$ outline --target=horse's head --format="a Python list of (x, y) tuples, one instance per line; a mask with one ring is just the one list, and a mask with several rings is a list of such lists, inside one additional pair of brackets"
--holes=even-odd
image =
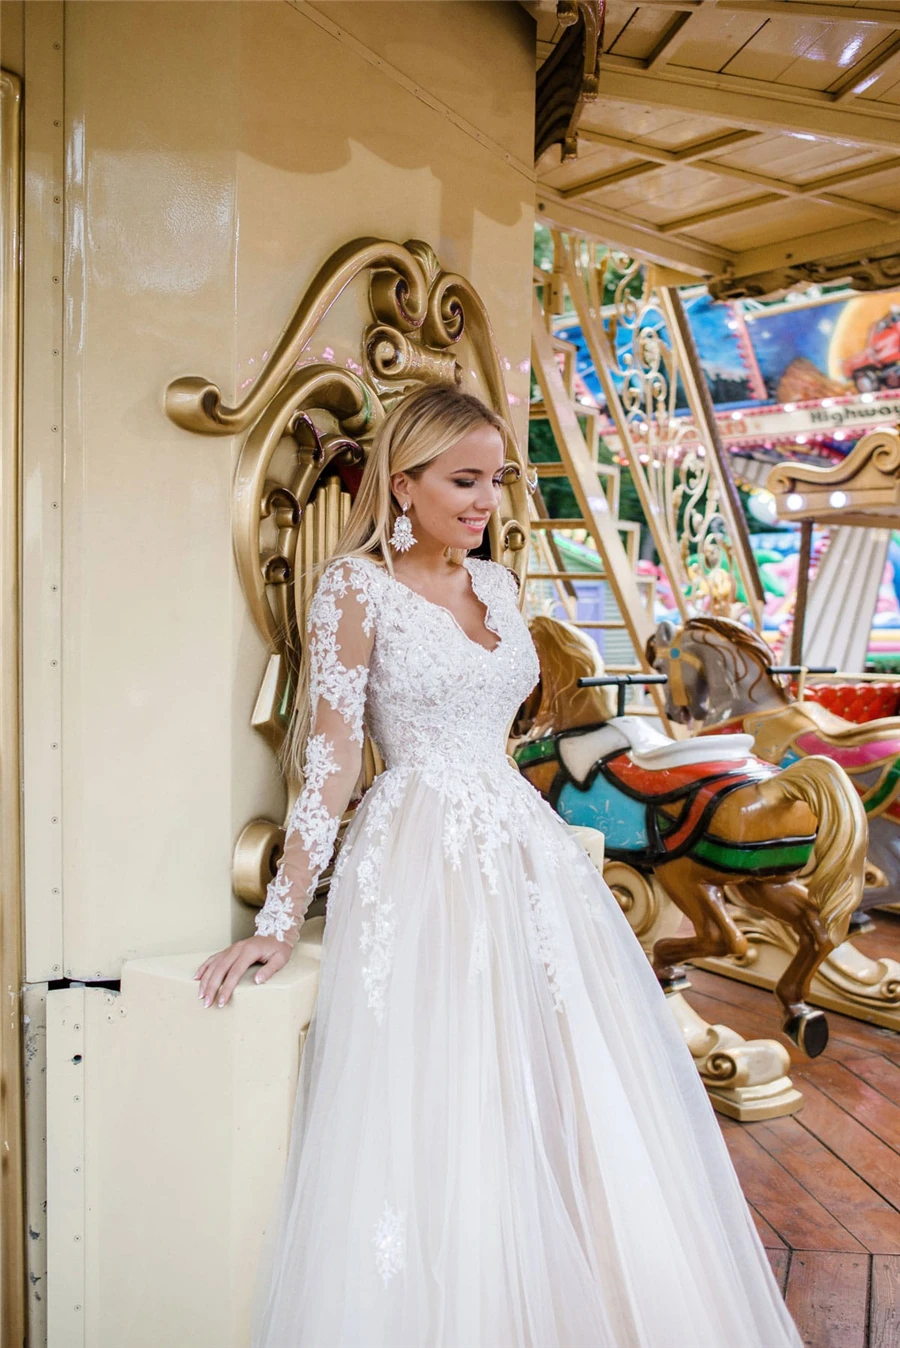
[(767, 670), (772, 658), (771, 651), (762, 638), (738, 622), (728, 619), (702, 616), (693, 618), (677, 629), (671, 623), (662, 622), (647, 644), (647, 658), (652, 667), (667, 676), (666, 711), (671, 720), (685, 724), (692, 722), (715, 725), (759, 707), (787, 699)]
[(688, 625), (678, 628), (668, 621), (662, 621), (647, 642), (646, 657), (651, 668), (667, 677), (665, 688), (665, 709), (667, 718), (673, 723), (686, 724), (705, 719), (708, 703), (708, 686), (704, 664), (694, 650)]
[(576, 626), (539, 614), (530, 620), (529, 627), (539, 659), (541, 673), (539, 683), (520, 708), (513, 726), (513, 736), (520, 737), (526, 735), (535, 738), (577, 726), (605, 721), (615, 714), (609, 690), (602, 688), (578, 688), (578, 679), (604, 673), (604, 666), (596, 645)]

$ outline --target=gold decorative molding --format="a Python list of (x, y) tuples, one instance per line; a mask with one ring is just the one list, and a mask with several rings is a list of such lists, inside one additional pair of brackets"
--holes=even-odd
[(597, 98), (599, 82), (599, 64), (606, 0), (557, 0), (556, 10), (557, 22), (564, 32), (537, 73), (535, 123), (535, 163), (553, 144), (560, 144), (562, 161), (577, 158), (577, 130), (585, 104)]
[(836, 465), (824, 467), (788, 461), (779, 464), (769, 472), (766, 485), (775, 498), (778, 514), (783, 520), (893, 528), (900, 527), (900, 434), (892, 428), (882, 428), (865, 435), (846, 458)]
[(24, 1106), (22, 1040), (23, 932), (21, 852), (20, 708), (19, 419), (20, 376), (21, 127), (22, 85), (16, 76), (0, 70), (0, 663), (0, 981), (4, 990), (3, 1014), (0, 1020), (0, 1131), (4, 1147), (0, 1178), (0, 1339), (4, 1345), (23, 1344), (26, 1331), (24, 1181)]
[[(252, 619), (269, 652), (250, 722), (276, 753), (285, 736), (313, 582), (312, 567), (335, 552), (373, 436), (387, 412), (407, 394), (429, 383), (478, 387), (487, 403), (509, 424), (508, 397), (488, 315), (480, 296), (464, 276), (443, 271), (432, 248), (424, 241), (393, 242), (363, 237), (341, 247), (323, 264), (306, 291), (248, 395), (230, 407), (216, 383), (199, 375), (176, 379), (165, 392), (168, 417), (186, 430), (205, 435), (244, 435), (235, 476), (233, 498), (233, 540), (237, 570)], [(523, 581), (527, 560), (528, 491), (524, 459), (514, 451), (500, 507), (488, 526), (491, 556), (511, 566)], [(308, 357), (309, 342), (339, 297), (353, 285), (366, 285), (370, 320), (357, 335), (359, 359), (345, 367)], [(255, 819), (243, 830), (234, 858), (234, 891), (248, 903), (261, 903), (283, 839), (279, 824)], [(373, 745), (366, 746), (366, 781), (380, 768)]]

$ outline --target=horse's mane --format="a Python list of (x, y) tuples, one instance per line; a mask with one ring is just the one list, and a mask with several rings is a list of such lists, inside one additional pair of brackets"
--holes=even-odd
[(739, 648), (742, 652), (755, 658), (765, 669), (771, 664), (773, 657), (771, 648), (759, 635), (740, 623), (731, 619), (704, 615), (690, 618), (684, 627), (694, 632), (704, 631), (718, 636)]
[(580, 629), (562, 621), (538, 614), (529, 621), (529, 627), (538, 655), (541, 668), (541, 700), (529, 738), (537, 738), (580, 722), (582, 712), (590, 720), (605, 720), (614, 714), (607, 688), (578, 688), (577, 679), (603, 673), (603, 663), (596, 645)]

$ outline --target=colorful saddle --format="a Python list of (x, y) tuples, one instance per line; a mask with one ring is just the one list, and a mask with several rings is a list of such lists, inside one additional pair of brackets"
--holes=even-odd
[(656, 731), (641, 718), (620, 717), (596, 727), (579, 728), (521, 746), (514, 756), (521, 769), (556, 758), (559, 768), (549, 794), (550, 803), (567, 822), (596, 828), (605, 834), (607, 856), (647, 870), (689, 854), (719, 868), (738, 874), (772, 875), (794, 870), (809, 858), (814, 838), (804, 837), (736, 845), (709, 833), (709, 823), (724, 798), (738, 788), (771, 778), (778, 770), (752, 755), (752, 738), (744, 733), (720, 737), (715, 741), (696, 739), (674, 741)]

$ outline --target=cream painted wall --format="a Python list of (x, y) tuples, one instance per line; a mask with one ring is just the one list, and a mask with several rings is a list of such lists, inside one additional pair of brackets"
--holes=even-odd
[[(62, 890), (64, 972), (73, 977), (115, 977), (125, 958), (210, 948), (250, 929), (253, 915), (230, 897), (230, 852), (245, 821), (258, 814), (280, 818), (284, 798), (271, 754), (247, 725), (265, 655), (246, 615), (231, 556), (230, 493), (237, 443), (187, 434), (165, 419), (161, 394), (172, 377), (192, 373), (212, 377), (230, 397), (252, 379), (317, 267), (342, 242), (362, 234), (427, 239), (447, 267), (468, 274), (487, 300), (521, 428), (525, 429), (533, 187), (529, 171), (534, 65), (532, 24), (517, 4), (296, 3), (99, 3), (81, 0), (65, 8), (64, 485), (62, 495)], [(358, 355), (358, 317), (349, 303), (322, 334), (340, 361)], [(34, 888), (27, 895), (28, 920), (43, 926), (48, 910)], [(28, 976), (50, 976), (49, 955)]]

